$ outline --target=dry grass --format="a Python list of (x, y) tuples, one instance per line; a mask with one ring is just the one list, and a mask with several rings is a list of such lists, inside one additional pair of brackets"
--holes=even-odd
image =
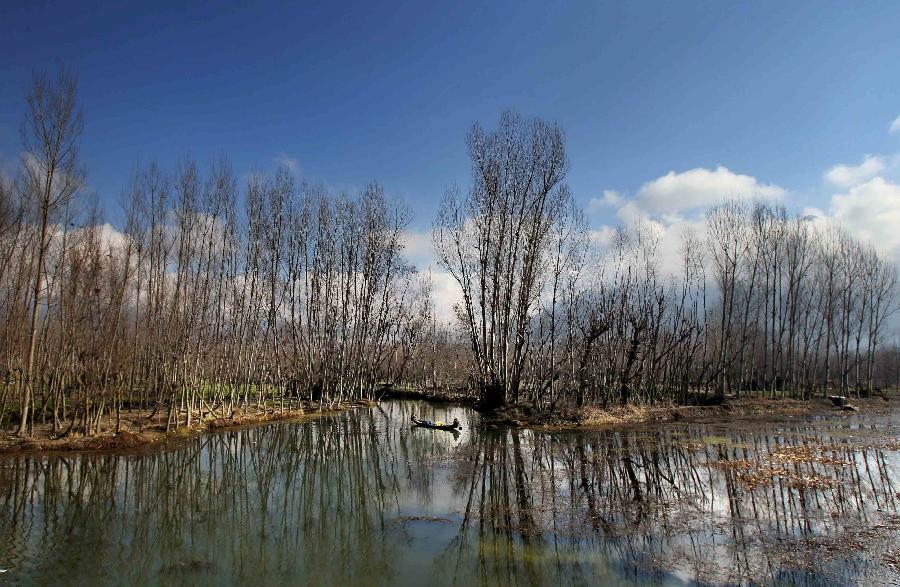
[(618, 425), (658, 421), (660, 415), (667, 413), (671, 414), (671, 408), (653, 408), (645, 406), (629, 406), (606, 409), (594, 408), (585, 408), (582, 412), (581, 424), (588, 427), (614, 426)]
[[(660, 424), (680, 421), (737, 420), (753, 420), (801, 416), (816, 414), (847, 415), (851, 413), (834, 408), (830, 402), (817, 397), (807, 401), (788, 399), (750, 398), (736, 399), (731, 398), (718, 405), (696, 406), (658, 405), (654, 406), (640, 405), (617, 406), (608, 408), (586, 407), (578, 409), (554, 419), (539, 413), (530, 415), (512, 407), (505, 408), (511, 415), (498, 418), (498, 422), (511, 425), (561, 429), (570, 428), (590, 428), (613, 427), (640, 424)], [(879, 398), (870, 398), (857, 401), (858, 405), (867, 412), (876, 413), (890, 408), (890, 404)]]
[(74, 433), (61, 438), (55, 438), (49, 425), (36, 426), (34, 437), (21, 438), (8, 433), (0, 437), (0, 453), (12, 454), (37, 452), (72, 451), (78, 452), (131, 449), (179, 438), (191, 437), (208, 431), (263, 424), (277, 421), (309, 419), (357, 407), (368, 406), (371, 402), (356, 401), (324, 406), (320, 409), (315, 402), (293, 410), (283, 410), (278, 407), (259, 409), (254, 407), (238, 410), (227, 418), (195, 417), (190, 426), (182, 424), (175, 428), (166, 430), (166, 417), (162, 413), (150, 421), (142, 412), (123, 412), (120, 432), (115, 433), (115, 418), (111, 413), (104, 421), (99, 433), (89, 436)]

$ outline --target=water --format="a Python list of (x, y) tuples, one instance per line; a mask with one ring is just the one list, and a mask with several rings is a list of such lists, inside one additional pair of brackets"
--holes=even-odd
[[(900, 533), (897, 428), (892, 416), (785, 420), (766, 423), (696, 423), (635, 430), (551, 433), (484, 428), (470, 409), (397, 401), (301, 423), (281, 423), (204, 435), (169, 446), (121, 454), (26, 457), (0, 461), (0, 584), (161, 584), (460, 585), (735, 584), (848, 584), (898, 581), (894, 560)], [(462, 434), (410, 428), (410, 415), (463, 423)]]

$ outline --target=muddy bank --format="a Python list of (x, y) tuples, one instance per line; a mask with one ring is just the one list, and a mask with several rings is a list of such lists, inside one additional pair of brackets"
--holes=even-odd
[(850, 399), (848, 405), (837, 407), (828, 399), (816, 398), (805, 401), (790, 399), (765, 398), (727, 399), (719, 404), (703, 406), (681, 406), (671, 405), (653, 406), (631, 405), (607, 408), (587, 407), (560, 407), (550, 412), (538, 410), (529, 404), (509, 405), (483, 414), (483, 421), (489, 425), (557, 429), (587, 429), (622, 426), (662, 424), (680, 421), (699, 422), (710, 420), (767, 419), (782, 417), (849, 414), (860, 411), (878, 413), (900, 405), (896, 398), (871, 397), (858, 399)]
[[(829, 400), (818, 398), (807, 401), (787, 399), (729, 399), (717, 405), (701, 406), (619, 406), (605, 409), (593, 407), (558, 407), (551, 412), (538, 410), (529, 404), (511, 405), (481, 413), (481, 422), (490, 427), (504, 426), (559, 430), (595, 429), (683, 422), (750, 420), (764, 420), (785, 417), (819, 415), (848, 415), (858, 411), (875, 414), (900, 406), (895, 396), (890, 399), (876, 397), (850, 400), (850, 406), (836, 407)], [(0, 455), (42, 452), (77, 452), (126, 450), (188, 437), (211, 431), (257, 425), (279, 421), (308, 419), (353, 408), (375, 406), (377, 402), (358, 400), (327, 406), (308, 401), (293, 409), (271, 408), (249, 408), (236, 411), (228, 417), (196, 418), (190, 426), (182, 425), (167, 430), (165, 415), (161, 414), (150, 420), (143, 412), (123, 411), (120, 430), (117, 434), (114, 417), (109, 415), (100, 433), (90, 436), (74, 433), (60, 437), (47, 425), (36, 426), (34, 437), (20, 438), (8, 432), (0, 436)], [(429, 403), (475, 405), (476, 401), (470, 396), (450, 391), (445, 394), (410, 390), (390, 390), (382, 395), (383, 399), (423, 399)]]
[(15, 454), (39, 452), (80, 452), (130, 449), (192, 436), (210, 431), (256, 425), (279, 421), (309, 419), (354, 408), (373, 406), (374, 402), (357, 400), (338, 404), (320, 406), (314, 402), (306, 402), (300, 407), (292, 409), (270, 408), (250, 408), (238, 410), (227, 417), (196, 418), (190, 426), (183, 425), (167, 430), (165, 416), (161, 415), (149, 420), (144, 414), (130, 411), (123, 413), (120, 431), (115, 433), (115, 420), (110, 415), (100, 433), (90, 436), (73, 433), (59, 438), (48, 425), (35, 426), (35, 436), (22, 438), (6, 432), (0, 439), (0, 454)]
[(423, 400), (432, 403), (450, 403), (475, 406), (479, 400), (470, 394), (466, 389), (418, 389), (386, 388), (379, 395), (379, 400), (399, 399), (404, 400)]

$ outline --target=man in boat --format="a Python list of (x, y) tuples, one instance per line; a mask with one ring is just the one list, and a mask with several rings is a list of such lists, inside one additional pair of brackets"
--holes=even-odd
[(459, 429), (460, 426), (457, 418), (454, 418), (452, 424), (444, 422), (439, 420), (435, 421), (429, 420), (419, 420), (414, 416), (412, 416), (412, 420), (415, 425), (432, 428)]

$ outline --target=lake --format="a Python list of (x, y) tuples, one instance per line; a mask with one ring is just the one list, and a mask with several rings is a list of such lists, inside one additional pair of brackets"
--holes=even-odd
[[(900, 518), (898, 430), (896, 415), (783, 418), (767, 421), (677, 423), (647, 428), (568, 432), (543, 432), (483, 427), (472, 409), (410, 401), (392, 401), (303, 422), (286, 422), (218, 432), (127, 453), (10, 457), (0, 460), (0, 583), (31, 584), (306, 585), (628, 585), (735, 584), (836, 584), (898, 581)], [(462, 422), (461, 434), (410, 427), (411, 416)]]

